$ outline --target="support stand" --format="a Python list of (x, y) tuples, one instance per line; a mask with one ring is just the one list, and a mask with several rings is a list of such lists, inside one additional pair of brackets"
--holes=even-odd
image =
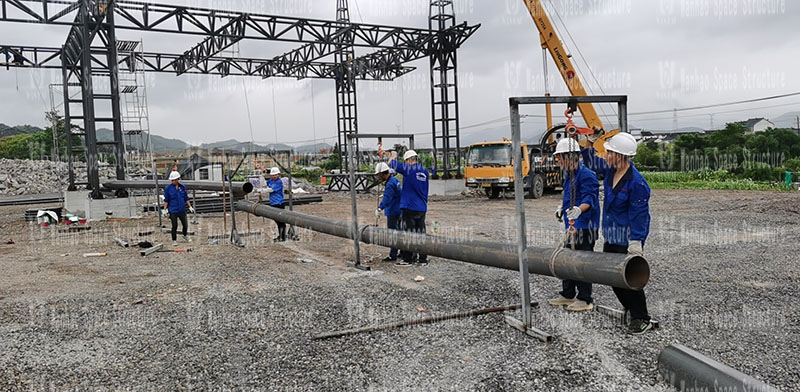
[[(355, 187), (351, 187), (350, 192), (351, 196), (352, 216), (352, 236), (354, 244), (354, 261), (348, 265), (366, 271), (371, 270), (369, 266), (362, 265), (360, 261), (360, 231), (358, 226), (357, 203), (357, 193)], [(355, 162), (355, 138), (353, 134), (347, 134), (346, 137), (348, 145), (347, 151), (348, 153), (348, 164), (347, 166), (351, 185), (355, 180), (356, 163)]]
[[(230, 204), (232, 227), (230, 238), (230, 242), (235, 245), (240, 247), (244, 247), (244, 244), (242, 243), (236, 227), (235, 212), (233, 192), (231, 192), (229, 200), (230, 200)], [(232, 184), (232, 178), (237, 174), (247, 155), (245, 152), (233, 173), (230, 173), (228, 177), (228, 187), (231, 191), (233, 189)], [(226, 154), (226, 158), (229, 166), (230, 166), (230, 155)]]
[[(523, 181), (514, 181), (517, 231), (517, 246), (521, 287), (521, 297), (522, 321), (507, 314), (505, 318), (506, 323), (528, 335), (536, 338), (544, 342), (552, 342), (553, 338), (550, 334), (532, 326), (531, 306), (537, 306), (531, 303), (530, 293), (529, 272), (527, 253), (527, 242), (524, 200), (524, 186)], [(514, 162), (522, 162), (522, 154), (519, 110), (518, 105), (511, 105), (512, 148), (514, 153)], [(521, 164), (513, 164), (515, 180), (523, 178)]]

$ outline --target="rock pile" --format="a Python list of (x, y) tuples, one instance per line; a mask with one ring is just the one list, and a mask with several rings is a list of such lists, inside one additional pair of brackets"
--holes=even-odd
[[(68, 178), (68, 163), (39, 160), (20, 160), (0, 159), (0, 195), (16, 195), (50, 193), (66, 189)], [(114, 165), (102, 163), (99, 169), (100, 181), (116, 178)], [(77, 163), (74, 168), (77, 182), (86, 182), (88, 178), (85, 163)]]

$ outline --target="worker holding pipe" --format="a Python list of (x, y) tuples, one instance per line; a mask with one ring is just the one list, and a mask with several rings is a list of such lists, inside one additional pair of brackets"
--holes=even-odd
[[(413, 150), (407, 150), (404, 155), (402, 164), (393, 156), (387, 165), (403, 176), (403, 181), (400, 202), (403, 230), (413, 232), (426, 233), (425, 222), (429, 185), (429, 173), (418, 161), (418, 154)], [(401, 259), (396, 264), (400, 266), (408, 266), (414, 264), (414, 253), (406, 251), (400, 251)], [(428, 262), (426, 254), (419, 254), (416, 262), (421, 265), (426, 265)]]
[[(280, 177), (280, 171), (278, 167), (271, 167), (269, 174), (270, 178), (266, 180), (267, 187), (265, 190), (269, 195), (269, 205), (275, 208), (284, 209), (283, 205), (284, 201), (283, 183)], [(275, 220), (278, 230), (278, 236), (272, 240), (274, 242), (282, 242), (286, 241), (286, 223)]]
[(180, 183), (181, 174), (177, 171), (172, 171), (169, 176), (169, 180), (171, 184), (166, 186), (164, 190), (164, 203), (162, 209), (162, 215), (166, 217), (168, 215), (171, 222), (171, 235), (173, 246), (177, 246), (177, 223), (180, 219), (182, 226), (183, 241), (188, 242), (192, 241), (188, 237), (188, 223), (186, 211), (193, 213), (196, 212), (191, 205), (189, 196), (184, 185)]
[[(555, 158), (562, 170), (564, 180), (563, 189), (563, 199), (556, 211), (557, 220), (564, 222), (566, 233), (564, 247), (575, 250), (593, 251), (598, 235), (600, 224), (599, 183), (595, 173), (580, 162), (580, 147), (574, 138), (565, 137), (558, 141), (555, 152)], [(592, 284), (573, 280), (562, 280), (562, 289), (558, 296), (548, 301), (552, 306), (567, 306), (568, 311), (588, 311), (594, 308), (592, 296)]]
[[(399, 181), (392, 175), (391, 170), (387, 164), (383, 162), (379, 162), (376, 166), (375, 174), (381, 181), (385, 182), (385, 187), (383, 196), (381, 202), (375, 212), (377, 219), (382, 216), (386, 216), (388, 229), (401, 230), (401, 210), (400, 206), (401, 196), (401, 187)], [(396, 248), (391, 248), (389, 256), (383, 259), (384, 262), (392, 262), (397, 261), (398, 251)]]
[[(603, 252), (637, 255), (643, 255), (643, 248), (649, 232), (650, 220), (649, 206), (650, 188), (640, 172), (635, 167), (631, 159), (636, 155), (638, 145), (634, 137), (626, 133), (618, 133), (609, 139), (604, 145), (607, 151), (602, 159), (596, 156), (593, 148), (582, 150), (585, 162), (590, 162), (594, 170), (604, 174), (604, 197), (602, 229), (604, 238)], [(625, 310), (630, 313), (631, 319), (628, 332), (636, 335), (641, 334), (652, 328), (646, 302), (644, 290), (633, 290), (614, 287), (613, 290)]]

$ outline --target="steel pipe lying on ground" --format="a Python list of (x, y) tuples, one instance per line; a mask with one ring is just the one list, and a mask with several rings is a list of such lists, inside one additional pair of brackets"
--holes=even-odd
[[(648, 283), (650, 271), (648, 264), (644, 257), (611, 253), (602, 253), (556, 248), (528, 247), (528, 264), (530, 273), (637, 290), (641, 289)], [(364, 225), (359, 230), (361, 242), (395, 248), (402, 250), (459, 261), (505, 269), (519, 271), (516, 244), (473, 240), (413, 233), (375, 227)], [(333, 220), (270, 207), (250, 201), (242, 200), (236, 203), (236, 209), (285, 223), (338, 237), (352, 239), (352, 223)]]
[[(151, 180), (132, 181), (126, 180), (115, 180), (104, 183), (103, 186), (109, 189), (115, 190), (120, 189), (153, 189), (155, 186), (155, 181)], [(222, 183), (209, 181), (182, 181), (179, 182), (184, 185), (189, 190), (195, 190), (214, 191), (219, 192), (223, 191)], [(239, 195), (249, 193), (253, 191), (253, 185), (248, 182), (232, 182), (233, 193)], [(170, 184), (167, 180), (159, 181), (159, 187), (163, 188)], [(229, 191), (226, 183), (225, 190)]]
[(778, 389), (691, 349), (679, 344), (674, 344), (663, 349), (658, 358), (658, 369), (666, 382), (681, 391), (772, 391), (779, 392)]

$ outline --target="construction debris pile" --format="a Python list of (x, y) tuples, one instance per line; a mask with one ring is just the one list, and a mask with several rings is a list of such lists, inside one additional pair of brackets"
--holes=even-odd
[[(66, 189), (67, 185), (68, 168), (66, 162), (57, 162), (41, 160), (20, 160), (0, 159), (0, 195), (18, 195), (51, 193)], [(116, 179), (115, 166), (105, 163), (100, 163), (99, 174), (101, 179)], [(75, 176), (78, 183), (87, 181), (87, 173), (84, 163), (76, 163)]]

